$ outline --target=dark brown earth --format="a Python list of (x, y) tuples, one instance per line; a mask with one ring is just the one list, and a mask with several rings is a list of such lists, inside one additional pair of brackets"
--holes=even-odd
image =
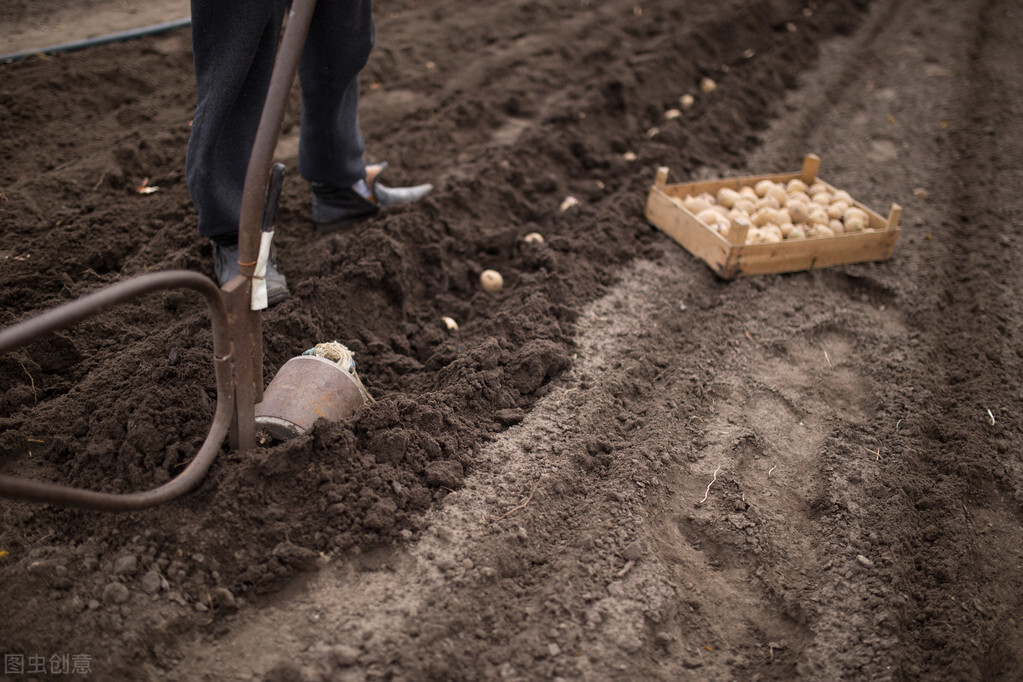
[[(390, 161), (390, 183), (433, 181), (437, 190), (422, 204), (396, 209), (348, 234), (320, 235), (310, 225), (308, 190), (294, 172), (297, 99), (289, 110), (278, 155), (290, 168), (278, 220), (278, 244), (293, 296), (264, 315), (265, 375), (319, 341), (349, 344), (375, 403), (292, 442), (221, 454), (198, 490), (162, 507), (118, 516), (0, 500), (0, 647), (9, 680), (18, 661), (60, 678), (60, 656), (102, 680), (738, 679), (1018, 680), (1023, 676), (1023, 281), (1017, 261), (1023, 246), (1023, 10), (1010, 0), (644, 1), (378, 1), (378, 44), (363, 80), (363, 122), (370, 159)], [(0, 322), (5, 326), (134, 275), (170, 268), (213, 272), (182, 177), (193, 100), (189, 32), (185, 30), (0, 66)], [(192, 294), (172, 291), (147, 296), (0, 357), (0, 473), (115, 493), (151, 489), (181, 472), (207, 434), (215, 398), (209, 316)], [(667, 166), (674, 180), (795, 171), (810, 151), (823, 157), (821, 176), (880, 212), (903, 205), (902, 235), (890, 261), (725, 281), (644, 220), (642, 209), (657, 166)], [(0, 17), (4, 34), (54, 23), (51, 15), (72, 2), (11, 2)], [(487, 295), (476, 282), (484, 267), (503, 272), (505, 289)], [(688, 91), (697, 103), (677, 119), (664, 117)], [(719, 83), (709, 95), (697, 89), (704, 75)], [(521, 241), (534, 230), (546, 238), (541, 246)]]

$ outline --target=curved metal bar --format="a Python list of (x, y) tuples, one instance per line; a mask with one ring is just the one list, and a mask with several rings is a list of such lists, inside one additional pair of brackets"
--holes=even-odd
[(217, 403), (213, 421), (204, 443), (190, 464), (176, 477), (164, 485), (147, 491), (127, 494), (103, 493), (14, 477), (0, 476), (0, 496), (29, 501), (103, 511), (129, 511), (149, 507), (169, 501), (194, 488), (207, 473), (228, 432), (233, 414), (234, 399), (231, 363), (231, 349), (226, 308), (220, 289), (207, 277), (193, 271), (166, 271), (143, 275), (114, 284), (106, 288), (55, 308), (0, 332), (0, 353), (10, 352), (37, 337), (72, 325), (96, 314), (103, 309), (160, 289), (187, 288), (200, 292), (207, 300), (212, 322), (217, 390)]

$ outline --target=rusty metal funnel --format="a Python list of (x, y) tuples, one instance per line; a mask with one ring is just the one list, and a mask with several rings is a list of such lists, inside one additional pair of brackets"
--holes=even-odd
[(318, 345), (304, 354), (293, 358), (284, 364), (264, 392), (262, 401), (255, 407), (255, 421), (257, 426), (277, 440), (287, 440), (301, 435), (308, 431), (318, 419), (338, 421), (350, 415), (360, 406), (373, 400), (356, 373), (354, 360), (349, 350), (340, 343), (334, 342)]

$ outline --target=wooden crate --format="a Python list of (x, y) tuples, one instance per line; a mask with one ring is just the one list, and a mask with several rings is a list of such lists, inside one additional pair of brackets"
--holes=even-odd
[(899, 232), (898, 225), (902, 208), (894, 203), (887, 219), (854, 199), (852, 203), (867, 212), (870, 229), (855, 233), (839, 234), (829, 237), (813, 237), (777, 243), (745, 244), (745, 230), (730, 230), (729, 234), (737, 243), (731, 241), (701, 221), (682, 205), (681, 198), (706, 192), (715, 195), (720, 188), (727, 187), (737, 190), (744, 185), (752, 186), (764, 179), (785, 183), (794, 178), (799, 178), (808, 185), (819, 181), (832, 192), (838, 189), (817, 177), (821, 158), (813, 154), (806, 156), (801, 172), (754, 176), (667, 185), (668, 168), (658, 168), (655, 182), (649, 192), (645, 213), (647, 220), (667, 234), (694, 255), (706, 262), (721, 279), (729, 280), (748, 275), (802, 271), (843, 264), (886, 260), (893, 254)]

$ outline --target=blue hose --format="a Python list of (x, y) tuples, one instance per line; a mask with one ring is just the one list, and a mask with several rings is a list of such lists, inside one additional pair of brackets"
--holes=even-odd
[(191, 22), (190, 17), (152, 25), (145, 27), (115, 33), (84, 40), (76, 41), (43, 48), (26, 50), (0, 56), (0, 63), (7, 63), (19, 61), (35, 55), (47, 54), (46, 55), (83, 49), (89, 47), (121, 41), (125, 41), (141, 37), (157, 34), (179, 28), (190, 26)]

